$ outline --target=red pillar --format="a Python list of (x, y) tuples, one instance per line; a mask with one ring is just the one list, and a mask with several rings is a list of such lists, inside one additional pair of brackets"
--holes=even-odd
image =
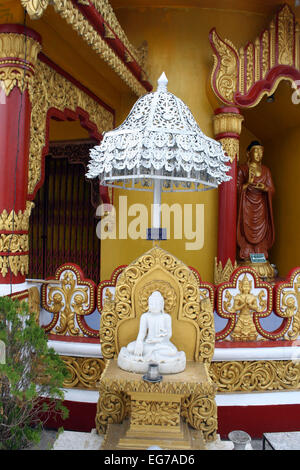
[(220, 260), (224, 268), (229, 258), (233, 266), (236, 259), (236, 242), (237, 198), (236, 194), (237, 186), (237, 163), (236, 158), (229, 164), (231, 170), (227, 173), (233, 178), (227, 183), (223, 183), (219, 186), (218, 195), (219, 206), (218, 213), (218, 252), (217, 256), (220, 263)]
[(34, 31), (19, 25), (0, 25), (0, 35), (2, 50), (2, 56), (0, 60), (0, 284), (24, 284), (28, 268), (28, 225), (32, 202), (27, 201), (28, 183), (28, 167), (30, 136), (30, 124), (31, 106), (29, 89), (34, 75), (34, 67), (40, 47), (40, 36)]
[(215, 276), (215, 282), (220, 282), (227, 279), (222, 278), (221, 274), (233, 268), (236, 261), (236, 241), (237, 219), (237, 163), (239, 155), (239, 140), (243, 118), (238, 108), (232, 107), (223, 107), (215, 110), (214, 121), (214, 126), (215, 138), (221, 142), (225, 151), (230, 158), (228, 165), (230, 169), (228, 173), (231, 177), (231, 181), (220, 184), (218, 191), (219, 204), (218, 217), (218, 248), (216, 264), (220, 276)]

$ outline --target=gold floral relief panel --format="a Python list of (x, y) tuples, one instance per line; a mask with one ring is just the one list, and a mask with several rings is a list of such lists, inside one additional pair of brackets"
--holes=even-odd
[(211, 379), (217, 386), (217, 393), (231, 392), (261, 392), (285, 390), (295, 390), (300, 389), (300, 361), (292, 361), (239, 361), (217, 362), (212, 362), (209, 371)]
[(101, 358), (76, 357), (66, 356), (61, 356), (61, 360), (62, 359), (67, 369), (69, 375), (65, 380), (63, 386), (67, 388), (76, 388), (96, 390), (98, 389), (98, 383), (105, 367), (105, 361)]

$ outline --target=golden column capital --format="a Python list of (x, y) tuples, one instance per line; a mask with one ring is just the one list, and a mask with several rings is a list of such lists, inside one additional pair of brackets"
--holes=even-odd
[(213, 117), (213, 126), (215, 138), (221, 142), (224, 150), (231, 159), (232, 162), (235, 158), (235, 157), (239, 158), (239, 139), (241, 132), (244, 119), (238, 108), (231, 107), (225, 108), (219, 108), (215, 110), (215, 114)]
[(242, 128), (242, 122), (244, 121), (244, 117), (240, 114), (232, 113), (222, 113), (214, 115), (213, 120), (214, 134), (216, 135), (224, 133), (234, 133), (240, 135)]
[(34, 70), (41, 47), (40, 36), (32, 30), (16, 24), (17, 25), (0, 25), (0, 86), (4, 91), (7, 97), (16, 85), (22, 92), (30, 86), (33, 78)]

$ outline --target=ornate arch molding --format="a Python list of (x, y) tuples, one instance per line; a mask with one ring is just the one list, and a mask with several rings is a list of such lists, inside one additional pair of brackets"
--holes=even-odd
[(53, 64), (44, 56), (40, 53), (35, 69), (34, 79), (29, 87), (29, 92), (32, 109), (31, 110), (30, 133), (30, 144), (28, 170), (28, 199), (33, 200), (37, 191), (43, 183), (44, 179), (44, 160), (49, 150), (49, 127), (50, 119), (53, 118), (60, 120), (80, 120), (82, 126), (88, 130), (91, 137), (100, 141), (102, 132), (112, 129), (114, 124), (114, 112), (99, 99), (86, 89), (78, 84), (70, 77)]
[(214, 64), (211, 79), (212, 88), (217, 97), (225, 104), (231, 106), (238, 106), (243, 108), (254, 107), (260, 102), (264, 95), (270, 95), (274, 93), (280, 81), (287, 80), (292, 82), (300, 80), (300, 28), (291, 9), (286, 3), (277, 13), (271, 22), (269, 27), (260, 34), (256, 39), (238, 50), (229, 40), (220, 38), (215, 28), (210, 31), (209, 38), (214, 54)]

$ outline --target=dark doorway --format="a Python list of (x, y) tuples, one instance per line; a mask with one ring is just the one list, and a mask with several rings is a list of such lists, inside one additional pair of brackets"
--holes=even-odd
[(49, 154), (45, 159), (45, 182), (38, 192), (34, 201), (35, 206), (31, 214), (29, 235), (30, 239), (29, 271), (28, 278), (37, 279), (44, 279), (55, 274), (55, 270), (64, 263), (69, 262), (79, 265), (84, 273), (85, 277), (91, 279), (97, 284), (100, 279), (100, 241), (96, 234), (97, 219), (95, 217), (96, 208), (100, 201), (97, 181), (87, 181), (85, 177), (86, 168), (89, 158), (89, 148), (96, 144), (92, 142), (84, 143), (60, 143), (50, 146)]

